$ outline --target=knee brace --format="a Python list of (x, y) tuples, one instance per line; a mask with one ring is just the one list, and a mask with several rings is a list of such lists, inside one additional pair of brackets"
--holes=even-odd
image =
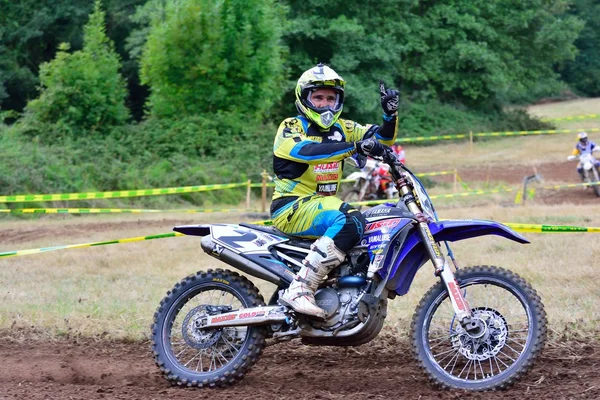
[(345, 203), (340, 207), (340, 211), (345, 215), (345, 223), (341, 230), (333, 237), (334, 243), (340, 250), (346, 252), (356, 245), (363, 237), (366, 224), (366, 220), (363, 214), (359, 211), (353, 208), (349, 204)]

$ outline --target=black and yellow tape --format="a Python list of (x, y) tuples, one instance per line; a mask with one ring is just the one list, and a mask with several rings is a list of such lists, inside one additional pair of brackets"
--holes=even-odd
[(586, 115), (571, 116), (552, 118), (543, 118), (540, 120), (546, 122), (557, 121), (563, 121), (580, 120), (591, 119), (600, 118), (600, 114), (584, 114)]
[(545, 130), (529, 131), (518, 131), (496, 132), (483, 132), (468, 134), (461, 134), (443, 135), (431, 136), (409, 137), (403, 138), (396, 142), (402, 144), (414, 142), (433, 141), (441, 140), (462, 139), (473, 137), (491, 137), (514, 136), (545, 135), (545, 134), (576, 133), (581, 131), (592, 132), (599, 132), (600, 128), (582, 128), (578, 129)]
[[(136, 237), (105, 241), (80, 244), (55, 246), (33, 249), (4, 252), (0, 253), (0, 258), (4, 258), (43, 253), (53, 251), (71, 249), (94, 247), (98, 246), (122, 243), (128, 243), (158, 239), (184, 236), (186, 235), (176, 232), (158, 234), (140, 237)], [(576, 232), (580, 233), (584, 232), (591, 233), (600, 233), (600, 227), (584, 227), (574, 226), (552, 225), (518, 224), (516, 223), (503, 223), (518, 232), (541, 233), (564, 233), (568, 232), (572, 233)], [(273, 223), (269, 220), (264, 221), (257, 221), (256, 224), (265, 225), (270, 225)]]
[(120, 243), (129, 243), (148, 240), (167, 238), (171, 237), (184, 236), (183, 234), (176, 232), (167, 233), (138, 237), (128, 238), (108, 241), (69, 245), (56, 246), (25, 250), (13, 251), (0, 253), (0, 258), (3, 258), (15, 256), (19, 256), (42, 253), (52, 251), (60, 250), (92, 247)]
[(0, 213), (27, 214), (98, 214), (121, 213), (212, 213), (245, 212), (258, 212), (258, 210), (244, 209), (173, 209), (169, 210), (151, 209), (118, 209), (86, 208), (24, 208), (20, 209), (0, 209)]
[(191, 186), (179, 187), (150, 189), (132, 190), (126, 190), (102, 192), (67, 193), (57, 194), (38, 194), (16, 195), (0, 196), (0, 203), (17, 202), (52, 201), (84, 200), (95, 199), (106, 199), (130, 197), (175, 194), (201, 192), (225, 189), (241, 187), (248, 187), (248, 182), (243, 183), (219, 184), (209, 185)]

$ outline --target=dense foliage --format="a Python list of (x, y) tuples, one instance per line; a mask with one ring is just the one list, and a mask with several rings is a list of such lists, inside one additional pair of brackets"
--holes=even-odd
[(600, 21), (598, 17), (600, 14), (600, 3), (596, 0), (575, 0), (571, 13), (581, 18), (585, 21), (585, 26), (575, 42), (579, 52), (575, 60), (566, 62), (562, 69), (562, 74), (564, 81), (574, 89), (582, 94), (590, 96), (600, 96)]
[(125, 82), (119, 73), (120, 61), (113, 49), (113, 45), (105, 33), (105, 15), (98, 0), (93, 13), (84, 28), (84, 42), (82, 50), (69, 53), (69, 46), (65, 44), (61, 45), (55, 59), (40, 66), (41, 92), (39, 98), (30, 101), (27, 107), (24, 122), (27, 130), (34, 130), (29, 134), (37, 134), (52, 140), (56, 138), (46, 134), (49, 131), (87, 136), (98, 133), (107, 134), (114, 126), (121, 125), (127, 121), (129, 114), (124, 102), (126, 97)]
[[(279, 119), (295, 114), (293, 90), (299, 74), (319, 62), (327, 63), (348, 81), (344, 116), (367, 124), (380, 122), (378, 80), (402, 90), (401, 136), (495, 130), (538, 129), (544, 126), (520, 112), (503, 113), (506, 103), (530, 101), (571, 87), (583, 94), (599, 93), (598, 24), (594, 19), (598, 6), (592, 0), (502, 0), (493, 2), (482, 0), (301, 0), (105, 0), (95, 6), (88, 0), (51, 0), (13, 2), (0, 0), (0, 119), (13, 125), (0, 127), (0, 137), (11, 150), (10, 156), (0, 158), (0, 181), (4, 192), (98, 190), (234, 181), (249, 177), (256, 181), (262, 169), (270, 170), (270, 148)], [(21, 161), (29, 163), (28, 174), (10, 176)], [(43, 172), (52, 178), (42, 182), (33, 176)], [(136, 172), (120, 171), (128, 166)]]
[(262, 119), (280, 96), (283, 71), (281, 56), (283, 49), (279, 42), (281, 27), (277, 22), (280, 16), (275, 2), (264, 0), (183, 0), (166, 5), (164, 21), (157, 22), (149, 36), (141, 62), (141, 81), (153, 89), (149, 99), (150, 114), (160, 118), (184, 117), (202, 114), (210, 116), (219, 113)]

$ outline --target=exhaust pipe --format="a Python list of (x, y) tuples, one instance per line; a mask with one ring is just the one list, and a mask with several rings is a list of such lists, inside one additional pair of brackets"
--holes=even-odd
[(271, 282), (279, 287), (285, 283), (283, 279), (259, 265), (237, 254), (230, 250), (218, 245), (212, 241), (212, 237), (210, 236), (204, 236), (201, 240), (201, 248), (208, 254), (252, 276)]

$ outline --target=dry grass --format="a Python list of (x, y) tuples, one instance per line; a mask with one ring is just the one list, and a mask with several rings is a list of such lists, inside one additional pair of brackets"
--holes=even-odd
[[(0, 331), (12, 327), (45, 331), (49, 335), (78, 334), (92, 336), (105, 334), (113, 338), (147, 338), (153, 314), (161, 298), (181, 278), (198, 270), (228, 267), (203, 253), (196, 237), (180, 237), (63, 251), (0, 259)], [(570, 330), (584, 334), (599, 330), (600, 308), (598, 261), (600, 253), (596, 234), (569, 233), (565, 234), (527, 234), (533, 244), (521, 245), (496, 237), (486, 237), (455, 243), (453, 248), (461, 265), (493, 264), (511, 269), (528, 279), (538, 291), (546, 305), (552, 331), (559, 332)], [(174, 225), (210, 222), (235, 222), (258, 220), (262, 217), (236, 214), (186, 214), (47, 216), (29, 219), (0, 219), (0, 251), (6, 251), (109, 240), (169, 232)], [(574, 135), (561, 134), (553, 136), (508, 138), (475, 143), (472, 148), (466, 143), (443, 143), (430, 147), (407, 146), (409, 163), (416, 171), (428, 171), (458, 167), (480, 167), (514, 164), (532, 165), (562, 160), (572, 147)], [(597, 206), (551, 206), (501, 207), (506, 195), (437, 200), (441, 218), (481, 218), (509, 222), (600, 226), (600, 214)], [(405, 333), (416, 305), (423, 293), (436, 282), (427, 263), (419, 273), (409, 294), (391, 302), (386, 329)], [(578, 101), (571, 104), (537, 106), (530, 111), (548, 117), (596, 113), (594, 101)], [(267, 299), (274, 289), (273, 285), (256, 282)]]
[[(532, 165), (543, 163), (564, 161), (565, 156), (570, 154), (572, 148), (576, 142), (576, 133), (559, 133), (559, 134), (539, 136), (507, 137), (477, 142), (471, 147), (468, 141), (459, 141), (451, 143), (443, 141), (437, 142), (435, 146), (422, 147), (411, 144), (405, 145), (408, 164), (417, 171), (430, 171), (439, 170), (441, 166), (464, 167), (481, 167), (511, 164)], [(528, 107), (528, 112), (533, 115), (545, 118), (553, 118), (600, 113), (600, 98), (594, 98), (547, 104)], [(557, 129), (600, 128), (600, 118), (595, 119), (568, 121), (559, 121), (555, 122)], [(590, 137), (600, 143), (600, 133), (590, 133)]]
[(533, 115), (543, 118), (556, 118), (574, 116), (600, 113), (600, 98), (584, 98), (568, 101), (536, 105), (527, 107), (528, 112)]
[[(105, 334), (113, 338), (140, 339), (148, 335), (153, 313), (162, 297), (181, 278), (198, 270), (227, 266), (203, 253), (197, 237), (179, 237), (73, 250), (65, 250), (0, 260), (0, 300), (3, 306), (0, 312), (0, 330), (14, 327), (47, 331), (50, 335), (79, 334), (90, 336)], [(597, 286), (600, 276), (596, 261), (600, 255), (594, 234), (527, 234), (533, 244), (519, 245), (498, 237), (485, 237), (452, 244), (460, 265), (491, 264), (506, 267), (528, 279), (536, 288), (544, 300), (552, 329), (560, 333), (567, 327), (583, 333), (598, 329), (600, 302)], [(174, 224), (197, 223), (205, 221), (234, 222), (253, 219), (234, 214), (172, 215), (165, 216), (148, 215), (136, 216), (88, 216), (80, 218), (47, 218), (35, 221), (6, 221), (1, 223), (3, 236), (2, 251), (141, 236), (169, 231)], [(595, 207), (544, 206), (511, 208), (490, 206), (446, 209), (441, 212), (440, 218), (482, 218), (508, 222), (537, 223), (568, 223), (600, 226), (600, 216)], [(390, 302), (390, 311), (386, 329), (405, 333), (416, 304), (427, 289), (436, 282), (427, 263), (419, 273), (408, 295)], [(268, 299), (275, 287), (254, 280)], [(10, 229), (14, 234), (11, 239), (4, 236)]]

